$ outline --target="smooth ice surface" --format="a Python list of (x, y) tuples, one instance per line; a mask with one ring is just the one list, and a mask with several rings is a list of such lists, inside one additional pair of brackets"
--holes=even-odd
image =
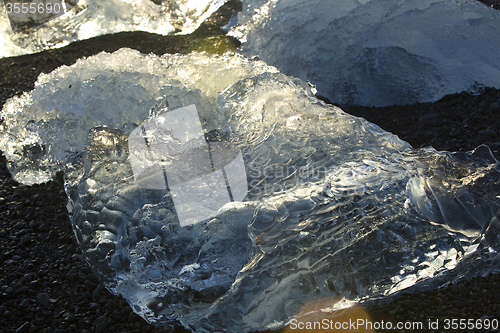
[[(186, 56), (146, 56), (124, 49), (111, 54), (100, 54), (41, 77), (35, 90), (21, 98), (11, 100), (4, 110), (4, 125), (17, 131), (26, 130), (32, 140), (41, 142), (57, 130), (58, 136), (75, 135), (75, 146), (68, 146), (71, 141), (43, 141), (45, 156), (63, 156), (59, 165), (65, 172), (65, 185), (69, 200), (68, 208), (76, 238), (89, 262), (109, 289), (123, 296), (137, 313), (149, 321), (169, 326), (176, 320), (198, 332), (244, 332), (282, 327), (300, 311), (303, 304), (315, 299), (333, 299), (327, 308), (332, 309), (349, 303), (332, 301), (341, 298), (355, 302), (392, 293), (455, 268), (495, 256), (500, 246), (498, 217), (499, 167), (488, 148), (481, 145), (474, 153), (451, 154), (428, 149), (415, 151), (405, 142), (363, 119), (349, 115), (316, 99), (305, 82), (282, 74), (260, 62), (233, 55), (214, 57), (197, 54)], [(231, 145), (240, 151), (245, 168), (248, 191), (220, 209), (216, 216), (182, 227), (170, 187), (178, 183), (167, 180), (163, 187), (149, 188), (137, 183), (130, 148), (130, 134), (140, 125), (151, 149), (155, 149), (155, 139), (163, 141), (162, 150), (179, 148), (181, 143), (196, 146), (192, 141), (172, 140), (169, 129), (154, 137), (151, 124), (173, 116), (168, 113), (195, 104), (206, 142), (212, 147)], [(13, 170), (22, 159), (17, 178), (30, 183), (36, 173), (37, 154), (25, 154), (25, 139), (11, 132), (0, 141)], [(224, 160), (211, 148), (213, 164), (231, 171), (233, 155)], [(81, 119), (94, 119), (95, 123), (84, 125), (76, 135), (73, 112)], [(182, 162), (187, 174), (200, 165), (187, 157)], [(164, 158), (157, 158), (156, 165), (168, 175)], [(61, 116), (55, 117), (43, 105), (51, 104)], [(96, 126), (108, 118), (114, 119), (108, 126)], [(70, 100), (66, 97), (72, 88), (78, 88)], [(147, 165), (154, 169), (155, 158), (150, 158)], [(201, 183), (188, 183), (194, 189)], [(134, 97), (123, 104), (126, 96)]]
[(201, 23), (227, 1), (225, 0), (164, 0), (160, 1), (142, 0), (108, 0), (104, 1), (92, 0), (80, 0), (75, 8), (62, 16), (28, 30), (13, 33), (6, 11), (4, 2), (0, 0), (0, 57), (12, 56), (37, 52), (45, 49), (64, 46), (73, 41), (91, 38), (97, 36), (125, 31), (143, 31), (165, 35), (173, 33), (187, 34), (193, 32)]
[(379, 106), (434, 101), (446, 94), (470, 90), (476, 83), (500, 88), (500, 65), (497, 58), (500, 53), (500, 12), (473, 0), (311, 0), (243, 0), (243, 12), (239, 14), (239, 26), (233, 28), (232, 34), (246, 42), (241, 46), (247, 57), (256, 55), (285, 74), (292, 75), (311, 82), (316, 85), (320, 95), (328, 97), (332, 102)]

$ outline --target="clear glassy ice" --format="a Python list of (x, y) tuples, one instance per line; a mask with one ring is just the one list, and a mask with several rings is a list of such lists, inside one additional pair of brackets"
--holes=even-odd
[(12, 31), (6, 9), (3, 1), (0, 2), (0, 57), (12, 56), (38, 52), (45, 49), (65, 46), (71, 42), (88, 38), (125, 31), (142, 31), (164, 35), (176, 33), (187, 34), (193, 32), (201, 23), (227, 1), (225, 0), (165, 0), (161, 1), (141, 0), (108, 0), (104, 1), (88, 0), (80, 0), (74, 8), (65, 14), (41, 25), (22, 31)]
[[(146, 56), (125, 48), (112, 54), (100, 54), (40, 77), (34, 91), (10, 100), (1, 112), (4, 119), (0, 144), (15, 178), (28, 184), (47, 180), (58, 170), (64, 170), (69, 212), (77, 240), (87, 259), (109, 290), (122, 295), (137, 313), (150, 322), (170, 326), (175, 320), (198, 332), (220, 331), (243, 332), (281, 327), (297, 314), (303, 304), (316, 298), (343, 298), (354, 302), (387, 295), (483, 257), (495, 256), (500, 246), (498, 221), (499, 165), (487, 147), (481, 146), (472, 153), (448, 153), (427, 149), (413, 150), (407, 143), (363, 119), (352, 116), (315, 98), (308, 83), (280, 73), (264, 63), (229, 54), (219, 57), (196, 54), (185, 56)], [(241, 153), (248, 192), (222, 206), (214, 216), (184, 224), (171, 187), (183, 183), (188, 191), (197, 190), (202, 182), (192, 181), (226, 167)], [(189, 133), (203, 132), (183, 141), (172, 126), (161, 125), (167, 118), (170, 125), (181, 118), (175, 110), (195, 104), (201, 130), (191, 107), (185, 115), (196, 129)], [(216, 145), (230, 145), (235, 153), (223, 160)], [(212, 169), (204, 167), (199, 158), (209, 151)], [(186, 170), (175, 179), (170, 176), (174, 170)], [(192, 205), (186, 209), (202, 211), (204, 207)], [(171, 157), (180, 152), (182, 159)], [(229, 185), (219, 191), (236, 188)], [(142, 179), (155, 179), (154, 184)]]

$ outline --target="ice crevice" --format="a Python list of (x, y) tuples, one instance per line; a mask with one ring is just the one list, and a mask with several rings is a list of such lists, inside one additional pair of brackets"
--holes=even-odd
[(243, 332), (281, 327), (289, 322), (309, 300), (332, 298), (356, 302), (393, 293), (423, 281), (430, 281), (453, 268), (466, 269), (470, 263), (485, 262), (477, 273), (488, 272), (500, 246), (498, 214), (499, 164), (485, 145), (469, 153), (438, 152), (431, 148), (413, 149), (409, 144), (361, 118), (354, 117), (315, 98), (308, 83), (282, 73), (261, 61), (230, 53), (218, 57), (197, 53), (186, 55), (144, 55), (126, 48), (110, 54), (102, 53), (40, 76), (33, 91), (9, 100), (2, 109), (0, 145), (14, 178), (25, 184), (45, 182), (64, 170), (69, 213), (75, 236), (87, 260), (109, 290), (123, 296), (137, 313), (152, 323), (168, 326), (177, 321), (199, 333), (216, 331)]

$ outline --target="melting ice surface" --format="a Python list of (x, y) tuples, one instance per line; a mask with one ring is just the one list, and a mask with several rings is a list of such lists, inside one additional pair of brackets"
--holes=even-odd
[[(90, 264), (111, 291), (122, 295), (137, 313), (150, 322), (168, 326), (176, 320), (196, 331), (243, 332), (281, 327), (293, 318), (307, 301), (322, 298), (343, 298), (354, 302), (387, 295), (407, 287), (484, 258), (495, 257), (500, 246), (498, 217), (499, 165), (486, 147), (479, 147), (474, 153), (460, 154), (412, 149), (406, 142), (372, 124), (316, 99), (305, 82), (285, 75), (259, 61), (253, 61), (233, 54), (214, 58), (201, 54), (152, 56), (125, 49), (109, 54), (103, 53), (40, 77), (33, 92), (9, 100), (4, 107), (0, 146), (9, 161), (9, 168), (16, 179), (27, 184), (45, 181), (63, 169), (69, 202), (68, 208), (76, 238)], [(129, 148), (138, 153), (130, 138), (147, 140), (150, 151), (160, 140), (166, 149), (181, 151), (182, 146), (165, 124), (165, 130), (154, 137), (150, 123), (171, 117), (171, 112), (195, 104), (206, 145), (230, 143), (242, 154), (248, 188), (245, 200), (226, 203), (214, 217), (188, 224), (180, 222), (170, 179), (164, 188), (138, 184)], [(180, 161), (152, 158), (148, 165), (165, 171)], [(186, 175), (200, 166), (196, 159), (189, 163), (190, 154), (184, 154)]]
[(25, 31), (13, 32), (7, 14), (4, 2), (0, 1), (0, 57), (12, 56), (37, 52), (48, 48), (61, 47), (77, 40), (87, 39), (92, 37), (126, 31), (143, 31), (165, 35), (173, 33), (187, 34), (193, 32), (201, 23), (227, 1), (223, 0), (165, 0), (161, 1), (141, 0), (108, 0), (104, 1), (90, 0), (80, 0), (77, 5), (67, 13), (42, 25), (37, 26)]
[(275, 66), (282, 72), (311, 82), (319, 87), (318, 93), (341, 105), (348, 103), (379, 106), (434, 101), (447, 94), (460, 92), (468, 90), (477, 83), (487, 86), (500, 87), (500, 66), (498, 60), (500, 49), (500, 12), (475, 1), (465, 0), (391, 0), (387, 1), (367, 0), (243, 0), (243, 11), (238, 18), (240, 26), (233, 28), (232, 34), (244, 41), (243, 52), (248, 56), (257, 55), (269, 64)]

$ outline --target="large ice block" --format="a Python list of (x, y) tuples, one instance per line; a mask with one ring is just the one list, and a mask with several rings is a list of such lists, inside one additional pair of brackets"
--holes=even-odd
[(434, 101), (447, 94), (477, 89), (480, 85), (500, 88), (500, 65), (497, 58), (500, 53), (500, 12), (473, 0), (390, 0), (386, 1), (370, 0), (243, 0), (243, 12), (239, 14), (239, 26), (233, 27), (232, 34), (243, 41), (242, 50), (248, 56), (258, 56), (269, 64), (277, 67), (282, 72), (316, 84), (319, 94), (336, 103), (380, 106)]
[(227, 1), (225, 0), (161, 0), (157, 1), (145, 0), (108, 0), (104, 1), (90, 0), (79, 0), (76, 6), (65, 14), (42, 24), (36, 25), (28, 29), (14, 31), (11, 27), (4, 2), (0, 0), (0, 57), (12, 56), (37, 52), (45, 49), (60, 47), (74, 41), (86, 39), (97, 36), (125, 31), (142, 31), (164, 35), (176, 33), (185, 34), (193, 32), (201, 23)]
[[(473, 264), (485, 263), (475, 273), (498, 269), (492, 262), (500, 248), (498, 215), (500, 183), (498, 162), (487, 147), (481, 146), (471, 153), (438, 152), (431, 148), (415, 150), (404, 141), (361, 118), (354, 117), (315, 98), (306, 82), (280, 73), (260, 62), (229, 54), (221, 57), (194, 54), (187, 56), (146, 56), (127, 49), (110, 54), (100, 54), (41, 77), (34, 91), (9, 101), (3, 112), (3, 136), (0, 142), (17, 179), (31, 184), (41, 172), (46, 179), (57, 170), (64, 170), (69, 212), (75, 236), (89, 263), (109, 290), (123, 296), (137, 313), (152, 323), (168, 327), (177, 322), (197, 332), (245, 332), (283, 327), (299, 313), (303, 304), (319, 299), (318, 314), (374, 297), (382, 297), (456, 269), (458, 275)], [(208, 202), (225, 191), (234, 197), (214, 213), (183, 224), (183, 205), (174, 199), (179, 184), (202, 189)], [(224, 174), (227, 185), (207, 188), (207, 183), (195, 180), (214, 174), (220, 184)], [(91, 118), (94, 122), (72, 127), (74, 120)], [(60, 158), (58, 166), (47, 163)], [(114, 121), (102, 126), (108, 117)], [(193, 103), (200, 118), (195, 118)], [(207, 213), (201, 204), (198, 211)]]

